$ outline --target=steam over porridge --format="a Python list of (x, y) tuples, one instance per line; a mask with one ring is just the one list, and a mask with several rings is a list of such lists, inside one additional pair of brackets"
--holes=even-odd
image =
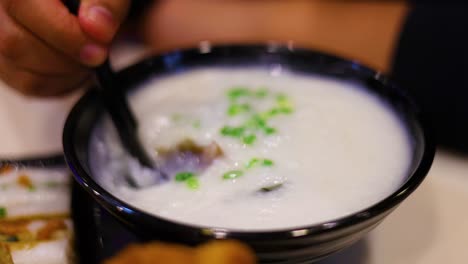
[(378, 202), (399, 188), (405, 180), (412, 157), (410, 140), (404, 126), (389, 106), (357, 84), (314, 76), (301, 75), (288, 72), (272, 72), (262, 68), (233, 69), (229, 68), (205, 68), (148, 81), (130, 97), (130, 101), (140, 123), (139, 131), (147, 149), (167, 176), (167, 179), (157, 179), (124, 154), (115, 131), (107, 117), (93, 132), (90, 150), (90, 160), (94, 177), (111, 193), (135, 207), (164, 218), (188, 224), (244, 230), (268, 230), (305, 226), (331, 220), (357, 212)]

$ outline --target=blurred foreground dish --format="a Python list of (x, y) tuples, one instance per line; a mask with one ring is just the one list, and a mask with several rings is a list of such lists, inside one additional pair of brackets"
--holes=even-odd
[(139, 245), (131, 245), (112, 258), (105, 262), (105, 264), (157, 264), (159, 263), (170, 264), (252, 264), (256, 263), (256, 259), (252, 250), (242, 243), (234, 241), (215, 241), (193, 248), (180, 245), (155, 242)]
[(30, 263), (39, 264), (62, 264), (73, 263), (74, 257), (72, 243), (73, 233), (72, 222), (70, 218), (70, 207), (69, 203), (70, 181), (69, 172), (64, 166), (51, 168), (37, 167), (29, 167), (15, 164), (5, 163), (0, 165), (0, 264)]

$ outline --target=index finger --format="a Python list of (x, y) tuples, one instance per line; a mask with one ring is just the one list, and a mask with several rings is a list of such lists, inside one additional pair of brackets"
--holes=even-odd
[(8, 0), (6, 3), (6, 10), (15, 21), (23, 26), (37, 37), (41, 39), (53, 48), (62, 52), (78, 61), (90, 66), (94, 66), (103, 62), (107, 55), (107, 48), (90, 39), (82, 30), (77, 17), (69, 12), (62, 2), (57, 0)]

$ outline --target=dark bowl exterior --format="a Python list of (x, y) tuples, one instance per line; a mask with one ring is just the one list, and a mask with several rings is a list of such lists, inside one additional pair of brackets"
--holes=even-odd
[(307, 263), (327, 256), (354, 243), (376, 226), (420, 185), (429, 170), (433, 160), (435, 148), (420, 112), (407, 96), (405, 91), (398, 88), (380, 74), (355, 62), (313, 51), (278, 45), (261, 45), (259, 46), (222, 46), (173, 52), (159, 57), (150, 58), (119, 73), (120, 82), (123, 88), (130, 90), (148, 77), (160, 75), (175, 74), (198, 67), (211, 66), (224, 66), (235, 67), (250, 66), (273, 67), (281, 66), (295, 72), (323, 75), (345, 80), (359, 81), (390, 104), (406, 125), (413, 138), (413, 146), (414, 152), (412, 166), (408, 173), (408, 179), (400, 188), (387, 198), (376, 204), (352, 215), (320, 224), (293, 229), (256, 232), (249, 232), (187, 225), (167, 220), (148, 214), (129, 205), (115, 197), (102, 188), (92, 177), (88, 162), (88, 150), (90, 133), (103, 110), (95, 91), (91, 90), (79, 101), (70, 114), (65, 125), (63, 141), (66, 160), (76, 180), (91, 197), (143, 240), (160, 240), (195, 245), (213, 239), (237, 239), (250, 245), (254, 249), (261, 263)]

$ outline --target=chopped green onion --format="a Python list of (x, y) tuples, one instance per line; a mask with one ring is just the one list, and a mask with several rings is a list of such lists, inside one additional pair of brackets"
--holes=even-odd
[(0, 219), (2, 218), (6, 218), (7, 214), (7, 209), (4, 207), (0, 207)]
[(246, 168), (249, 169), (254, 167), (261, 164), (260, 163), (260, 161), (262, 166), (269, 167), (274, 165), (274, 162), (272, 160), (268, 159), (265, 159), (253, 158), (246, 164)]
[(176, 174), (175, 179), (176, 181), (181, 182), (188, 180), (190, 178), (194, 177), (194, 173), (190, 172), (180, 172)]
[(248, 145), (252, 145), (256, 140), (256, 135), (254, 134), (250, 134), (242, 138), (243, 143)]
[(289, 114), (293, 112), (293, 108), (292, 107), (284, 106), (285, 107), (281, 107), (278, 109), (281, 113), (288, 114)]
[(275, 184), (268, 186), (263, 187), (258, 191), (266, 193), (269, 192), (276, 190), (282, 187), (283, 185), (283, 183), (279, 183)]
[(278, 110), (282, 113), (288, 114), (292, 112), (293, 110), (293, 106), (292, 104), (286, 95), (283, 94), (279, 94), (276, 99), (278, 107)]
[(273, 108), (269, 110), (265, 112), (259, 115), (264, 119), (268, 119), (273, 117), (281, 113), (280, 109), (276, 108)]
[(246, 104), (234, 104), (229, 107), (227, 112), (229, 116), (234, 116), (242, 113), (249, 112), (251, 108), (250, 105)]
[(223, 179), (235, 179), (243, 175), (243, 172), (239, 170), (235, 170), (227, 172), (223, 175)]
[(28, 191), (31, 192), (32, 192), (36, 191), (36, 187), (33, 185), (32, 185), (28, 187)]
[(255, 92), (255, 97), (260, 98), (265, 98), (268, 94), (268, 90), (265, 88), (261, 88), (256, 91)]
[(250, 90), (244, 87), (234, 87), (228, 91), (228, 96), (231, 100), (235, 100), (239, 98), (239, 97), (250, 96)]
[(280, 94), (277, 94), (276, 98), (277, 102), (288, 101), (288, 99), (287, 95), (283, 93), (278, 93)]
[(246, 168), (251, 168), (255, 166), (259, 163), (260, 160), (256, 158), (253, 158), (247, 163)]
[(242, 136), (245, 130), (245, 128), (243, 127), (236, 127), (224, 126), (221, 130), (221, 134), (225, 136), (229, 136), (239, 138)]
[(261, 116), (256, 114), (257, 115), (253, 115), (246, 123), (246, 126), (252, 128), (262, 128), (266, 126), (267, 125), (266, 120), (266, 119)]
[(275, 134), (277, 130), (275, 128), (269, 127), (265, 127), (264, 130), (265, 134), (268, 135)]
[(193, 176), (191, 177), (190, 177), (186, 180), (186, 184), (188, 188), (193, 189), (194, 189), (194, 190), (199, 188), (199, 182), (197, 178)]

